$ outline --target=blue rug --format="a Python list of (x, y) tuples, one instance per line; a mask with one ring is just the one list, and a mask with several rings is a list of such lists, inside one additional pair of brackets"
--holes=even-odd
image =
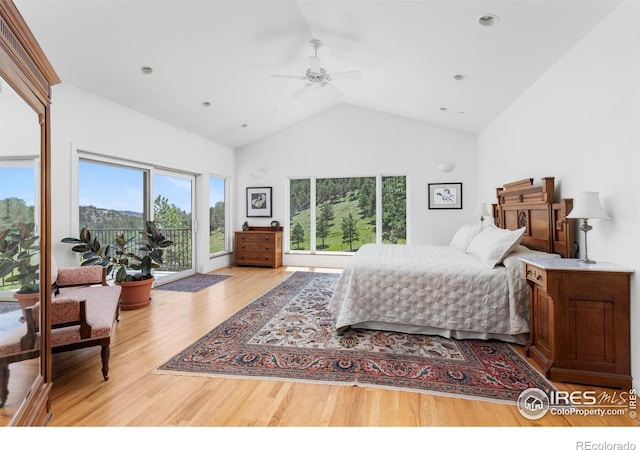
[(164, 290), (184, 292), (197, 292), (225, 280), (230, 275), (210, 274), (195, 274), (188, 277), (155, 287), (154, 290)]

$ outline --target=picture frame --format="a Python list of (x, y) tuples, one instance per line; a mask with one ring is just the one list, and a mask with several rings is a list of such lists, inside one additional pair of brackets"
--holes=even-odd
[(272, 217), (272, 187), (246, 187), (246, 217)]
[(462, 183), (428, 183), (428, 209), (462, 209)]

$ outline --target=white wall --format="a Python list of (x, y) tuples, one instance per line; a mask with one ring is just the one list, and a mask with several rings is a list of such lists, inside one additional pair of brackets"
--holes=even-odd
[[(582, 191), (599, 191), (602, 204), (613, 220), (594, 220), (588, 239), (590, 258), (622, 265), (640, 271), (640, 231), (639, 161), (640, 143), (639, 3), (627, 0), (594, 29), (494, 122), (479, 135), (478, 192), (488, 196), (499, 183), (526, 178), (555, 177), (561, 197), (572, 198)], [(640, 386), (640, 335), (639, 274), (632, 275), (631, 320), (632, 371), (635, 386)], [(583, 233), (579, 232), (580, 247), (584, 248)]]
[[(232, 177), (235, 173), (235, 157), (234, 150), (103, 99), (65, 84), (53, 86), (52, 95), (52, 187), (51, 191), (52, 205), (52, 250), (58, 266), (77, 264), (77, 256), (70, 251), (70, 246), (59, 241), (66, 236), (78, 236), (78, 231), (71, 222), (72, 213), (71, 208), (74, 189), (71, 184), (77, 182), (68, 175), (77, 171), (72, 168), (73, 154), (76, 148), (106, 155), (180, 170), (196, 174), (196, 198), (198, 214), (197, 221), (203, 225), (197, 239), (197, 256), (196, 268), (198, 272), (206, 272), (229, 264), (230, 256), (209, 260), (208, 249), (208, 178), (210, 174)], [(117, 180), (109, 180), (103, 185), (117, 195)]]
[[(259, 186), (273, 186), (273, 218), (279, 220), (285, 227), (285, 200), (288, 177), (316, 176), (321, 177), (362, 176), (379, 174), (408, 175), (408, 240), (415, 244), (448, 244), (454, 232), (461, 224), (474, 220), (472, 214), (478, 201), (488, 201), (490, 197), (479, 200), (476, 194), (476, 134), (431, 125), (383, 113), (343, 104), (257, 142), (237, 150), (236, 215), (235, 224), (241, 224), (246, 220), (253, 226), (268, 226), (272, 219), (246, 218), (245, 197), (246, 187)], [(463, 210), (427, 210), (427, 184), (441, 182), (463, 182)], [(286, 265), (311, 265), (329, 267), (342, 267), (348, 257), (318, 255), (306, 256), (288, 254), (283, 258)], [(440, 173), (436, 167), (442, 160), (455, 164), (455, 169), (448, 173)], [(251, 173), (258, 170), (264, 171), (264, 178), (257, 180), (252, 178)]]

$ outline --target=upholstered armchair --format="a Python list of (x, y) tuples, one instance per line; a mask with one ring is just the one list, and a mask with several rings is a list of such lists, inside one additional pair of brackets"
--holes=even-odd
[[(119, 310), (120, 286), (110, 285), (106, 282), (106, 269), (101, 266), (83, 266), (57, 269), (52, 276), (54, 281), (50, 312), (52, 328), (51, 333), (52, 354), (92, 346), (101, 346), (102, 373), (104, 380), (108, 379), (110, 348), (110, 339), (114, 323), (118, 320)], [(18, 320), (12, 321), (0, 320), (0, 407), (4, 406), (8, 396), (9, 364), (38, 356), (40, 347), (39, 320), (40, 302), (26, 309), (23, 321)]]

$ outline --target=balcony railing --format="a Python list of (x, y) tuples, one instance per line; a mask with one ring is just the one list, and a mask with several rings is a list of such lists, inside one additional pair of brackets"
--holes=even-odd
[[(162, 232), (168, 240), (173, 241), (173, 245), (165, 249), (163, 254), (164, 264), (158, 270), (172, 272), (178, 272), (192, 268), (192, 231), (188, 228), (162, 228)], [(142, 229), (89, 229), (91, 235), (96, 237), (103, 247), (115, 241), (116, 236), (122, 233), (127, 237), (136, 236), (135, 244), (132, 245), (132, 253), (136, 253), (138, 248), (142, 245), (143, 241), (141, 233)]]
[[(163, 228), (162, 231), (166, 238), (173, 241), (173, 245), (165, 249), (163, 253), (164, 264), (155, 270), (166, 272), (178, 272), (192, 268), (192, 231), (188, 228)], [(141, 246), (143, 241), (140, 229), (89, 229), (91, 235), (96, 237), (103, 247), (115, 241), (116, 236), (122, 233), (127, 237), (135, 235), (137, 238), (131, 248), (133, 253), (137, 253), (137, 249)], [(18, 283), (8, 283), (4, 280), (11, 275), (7, 275), (7, 277), (0, 277), (0, 291), (16, 290), (20, 287)]]

